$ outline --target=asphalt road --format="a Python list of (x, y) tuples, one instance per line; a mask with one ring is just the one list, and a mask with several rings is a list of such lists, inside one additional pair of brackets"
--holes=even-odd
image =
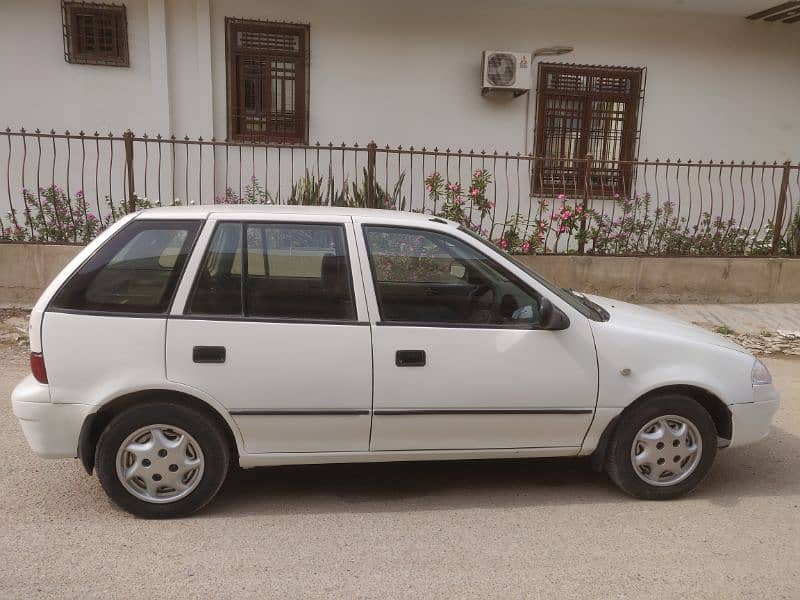
[(32, 455), (6, 401), (15, 382), (28, 370), (23, 349), (0, 348), (0, 580), (0, 598), (420, 598), (800, 598), (800, 361), (768, 360), (784, 399), (771, 436), (760, 444), (721, 452), (710, 476), (690, 498), (664, 503), (640, 502), (624, 496), (581, 460), (508, 461), (292, 467), (233, 472), (212, 506), (193, 518), (164, 522), (138, 520), (109, 505), (96, 479), (85, 474), (75, 460), (47, 461)]

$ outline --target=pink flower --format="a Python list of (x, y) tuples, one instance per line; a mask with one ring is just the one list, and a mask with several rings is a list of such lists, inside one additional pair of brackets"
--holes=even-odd
[(429, 183), (427, 186), (426, 184), (426, 190), (429, 192), (431, 192), (433, 188)]
[(530, 248), (530, 243), (528, 242), (524, 242), (522, 245), (522, 251), (526, 253), (529, 252)]
[(508, 245), (508, 244), (507, 240), (503, 238), (499, 242), (499, 244), (501, 248), (506, 249)]
[(487, 206), (488, 206), (489, 209), (494, 209), (495, 205), (495, 203), (493, 202), (488, 202)]
[(572, 214), (571, 211), (567, 210), (562, 213), (562, 217), (563, 219), (567, 219), (570, 218), (571, 214)]
[(469, 193), (472, 197), (476, 197), (480, 194), (480, 190), (477, 188), (472, 188)]
[(561, 193), (563, 194), (560, 194), (556, 197), (560, 200), (564, 200), (566, 198), (565, 194)]

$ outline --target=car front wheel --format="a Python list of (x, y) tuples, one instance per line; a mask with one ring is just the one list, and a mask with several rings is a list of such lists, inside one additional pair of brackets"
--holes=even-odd
[(115, 416), (102, 433), (98, 442), (96, 467), (99, 480), (109, 497), (123, 509), (135, 515), (147, 518), (166, 518), (186, 516), (205, 506), (216, 494), (226, 477), (229, 460), (229, 450), (224, 436), (212, 419), (201, 413), (185, 406), (167, 401), (144, 402)]
[(717, 447), (716, 428), (708, 412), (692, 398), (678, 394), (666, 394), (652, 397), (624, 412), (611, 438), (606, 457), (606, 470), (613, 482), (625, 492), (637, 498), (654, 500), (675, 498), (691, 492), (708, 473), (716, 455)]

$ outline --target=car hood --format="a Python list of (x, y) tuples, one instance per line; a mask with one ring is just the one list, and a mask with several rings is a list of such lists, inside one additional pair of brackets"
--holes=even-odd
[(609, 298), (586, 294), (587, 298), (606, 309), (610, 316), (609, 322), (610, 326), (618, 326), (639, 329), (643, 329), (675, 338), (681, 338), (691, 342), (707, 344), (748, 354), (747, 350), (724, 336), (711, 332), (690, 323), (673, 318), (651, 309)]

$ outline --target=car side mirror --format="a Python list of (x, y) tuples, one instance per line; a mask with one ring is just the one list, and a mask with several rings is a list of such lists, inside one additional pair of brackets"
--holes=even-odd
[(539, 328), (543, 330), (549, 330), (553, 331), (560, 330), (564, 330), (568, 328), (570, 324), (569, 317), (556, 307), (547, 298), (542, 297), (539, 302), (539, 315), (540, 319)]

